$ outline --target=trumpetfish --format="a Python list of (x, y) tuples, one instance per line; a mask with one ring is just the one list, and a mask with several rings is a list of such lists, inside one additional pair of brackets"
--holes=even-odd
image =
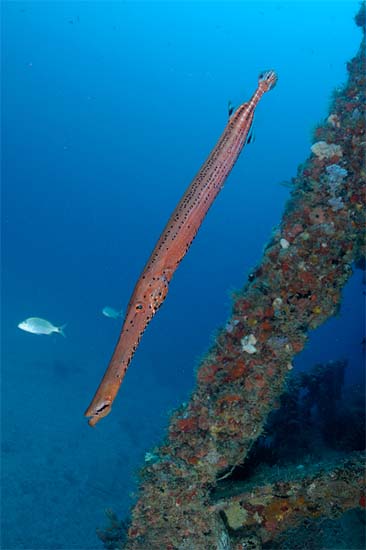
[(119, 338), (109, 365), (91, 402), (85, 413), (90, 426), (94, 426), (102, 418), (108, 415), (126, 372), (143, 334), (147, 326), (167, 296), (170, 281), (178, 266), (189, 249), (210, 207), (223, 186), (249, 136), (255, 110), (263, 94), (275, 86), (277, 79), (275, 72), (271, 70), (260, 74), (257, 88), (250, 100), (240, 105), (230, 118), (219, 140), (186, 191), (169, 219), (136, 284), (129, 303)]

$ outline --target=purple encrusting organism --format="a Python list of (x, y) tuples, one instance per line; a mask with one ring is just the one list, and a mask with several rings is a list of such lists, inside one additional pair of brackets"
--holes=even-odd
[(339, 188), (342, 183), (344, 179), (348, 174), (347, 170), (343, 168), (337, 164), (332, 164), (326, 168), (327, 176), (327, 182), (333, 196)]
[(332, 195), (328, 202), (334, 212), (341, 210), (344, 206), (343, 200), (339, 195), (341, 192), (341, 187), (344, 181), (344, 178), (348, 175), (348, 171), (337, 164), (333, 164), (327, 167), (326, 166), (327, 179), (327, 183), (329, 187), (330, 193)]

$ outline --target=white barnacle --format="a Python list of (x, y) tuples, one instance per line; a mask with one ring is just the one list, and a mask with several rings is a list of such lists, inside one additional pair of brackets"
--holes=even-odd
[(277, 297), (273, 300), (272, 305), (274, 309), (280, 309), (282, 305), (283, 302), (282, 298), (278, 297)]
[(249, 334), (251, 335), (244, 336), (241, 340), (241, 344), (242, 350), (250, 354), (256, 353), (257, 350), (255, 346), (257, 340), (253, 334)]

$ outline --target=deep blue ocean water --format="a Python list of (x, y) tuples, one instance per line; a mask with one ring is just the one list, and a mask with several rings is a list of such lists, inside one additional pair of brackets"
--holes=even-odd
[[(3, 190), (2, 213), (2, 549), (101, 549), (94, 529), (104, 524), (104, 508), (112, 508), (121, 516), (127, 512), (136, 489), (136, 471), (143, 463), (145, 453), (162, 439), (170, 411), (188, 397), (194, 381), (195, 366), (230, 313), (230, 292), (243, 285), (281, 216), (290, 190), (279, 183), (291, 178), (310, 152), (312, 129), (327, 116), (332, 91), (346, 81), (346, 62), (358, 51), (360, 33), (353, 20), (358, 1), (334, 2), (2, 2), (2, 172)], [(110, 416), (91, 430), (82, 416), (109, 361), (121, 324), (100, 314), (104, 305), (125, 308), (136, 281), (168, 217), (225, 126), (229, 99), (237, 106), (254, 92), (259, 71), (273, 67), (280, 77), (275, 90), (264, 97), (257, 110), (254, 124), (255, 142), (246, 147), (173, 280), (167, 300), (146, 331)], [(362, 362), (362, 274), (358, 270), (345, 288), (341, 313), (312, 334), (306, 350), (297, 358), (296, 367), (306, 369), (318, 362), (346, 358), (349, 362), (347, 380), (360, 381)], [(33, 316), (46, 318), (57, 325), (67, 323), (65, 340), (61, 335), (36, 336), (17, 329), (18, 322)]]

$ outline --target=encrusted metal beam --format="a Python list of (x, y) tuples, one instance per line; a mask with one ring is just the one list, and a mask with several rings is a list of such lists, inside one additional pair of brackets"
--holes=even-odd
[(361, 453), (356, 453), (335, 465), (324, 464), (316, 473), (306, 476), (299, 477), (299, 470), (294, 469), (290, 474), (288, 468), (283, 472), (285, 480), (281, 479), (281, 471), (277, 482), (248, 489), (232, 497), (227, 497), (217, 502), (210, 508), (210, 512), (220, 512), (223, 516), (230, 532), (236, 534), (234, 547), (242, 548), (242, 542), (253, 533), (262, 544), (271, 540), (280, 533), (298, 525), (305, 519), (316, 519), (321, 517), (336, 518), (351, 509), (360, 508), (365, 508), (365, 455)]

